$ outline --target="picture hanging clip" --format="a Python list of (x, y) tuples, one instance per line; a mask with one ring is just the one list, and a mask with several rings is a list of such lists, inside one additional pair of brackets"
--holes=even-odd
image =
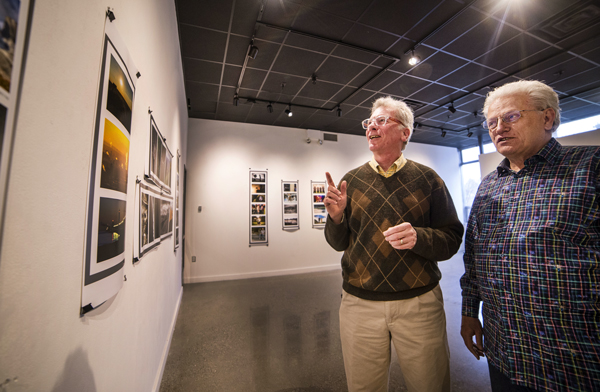
[(137, 175), (136, 177), (136, 184), (142, 183), (141, 182), (141, 181)]
[(115, 19), (116, 18), (113, 12), (109, 7), (106, 12), (106, 16), (108, 17), (110, 22), (112, 23)]
[(151, 114), (152, 112), (153, 111), (149, 108), (151, 107), (148, 107), (148, 113)]
[(141, 73), (139, 71), (136, 73), (136, 77), (139, 79), (141, 77)]

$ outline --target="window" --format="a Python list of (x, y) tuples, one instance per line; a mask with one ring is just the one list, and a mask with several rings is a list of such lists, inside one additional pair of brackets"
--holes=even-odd
[(559, 127), (555, 132), (554, 136), (558, 138), (586, 132), (598, 129), (600, 129), (600, 115), (594, 116), (562, 124)]

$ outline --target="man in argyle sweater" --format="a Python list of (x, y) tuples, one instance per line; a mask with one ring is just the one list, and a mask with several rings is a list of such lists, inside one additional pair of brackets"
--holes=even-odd
[(462, 239), (463, 227), (457, 216), (452, 199), (442, 179), (430, 168), (406, 159), (401, 153), (412, 135), (413, 115), (411, 110), (404, 102), (387, 97), (376, 100), (369, 119), (363, 121), (370, 150), (373, 154), (373, 160), (345, 174), (338, 188), (326, 172), (328, 187), (325, 204), (329, 215), (324, 233), (328, 242), (335, 250), (342, 251), (343, 293), (340, 309), (340, 331), (345, 368), (349, 391), (386, 391), (390, 361), (390, 339), (397, 351), (400, 366), (409, 391), (417, 392), (450, 391), (449, 355), (442, 293), (438, 283), (441, 277), (437, 262), (448, 259), (458, 251)]

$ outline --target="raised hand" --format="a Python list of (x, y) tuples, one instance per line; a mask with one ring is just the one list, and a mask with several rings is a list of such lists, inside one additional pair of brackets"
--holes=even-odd
[(329, 172), (326, 172), (326, 176), (328, 187), (324, 203), (327, 211), (334, 223), (338, 224), (341, 222), (347, 202), (347, 184), (344, 180), (340, 185), (340, 189), (337, 188)]

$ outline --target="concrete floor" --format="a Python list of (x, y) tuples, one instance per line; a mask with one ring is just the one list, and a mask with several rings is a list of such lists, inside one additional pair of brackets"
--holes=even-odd
[[(161, 385), (160, 392), (180, 391), (225, 392), (249, 391), (266, 392), (322, 392), (347, 391), (339, 335), (338, 311), (341, 298), (341, 271), (185, 285), (180, 309)], [(477, 361), (466, 349), (460, 336), (460, 289), (458, 281), (463, 272), (462, 253), (439, 265), (443, 275), (441, 284), (444, 295), (451, 359), (452, 391), (486, 392), (490, 390), (486, 359)], [(398, 363), (393, 352), (389, 388), (390, 392), (406, 391)]]

